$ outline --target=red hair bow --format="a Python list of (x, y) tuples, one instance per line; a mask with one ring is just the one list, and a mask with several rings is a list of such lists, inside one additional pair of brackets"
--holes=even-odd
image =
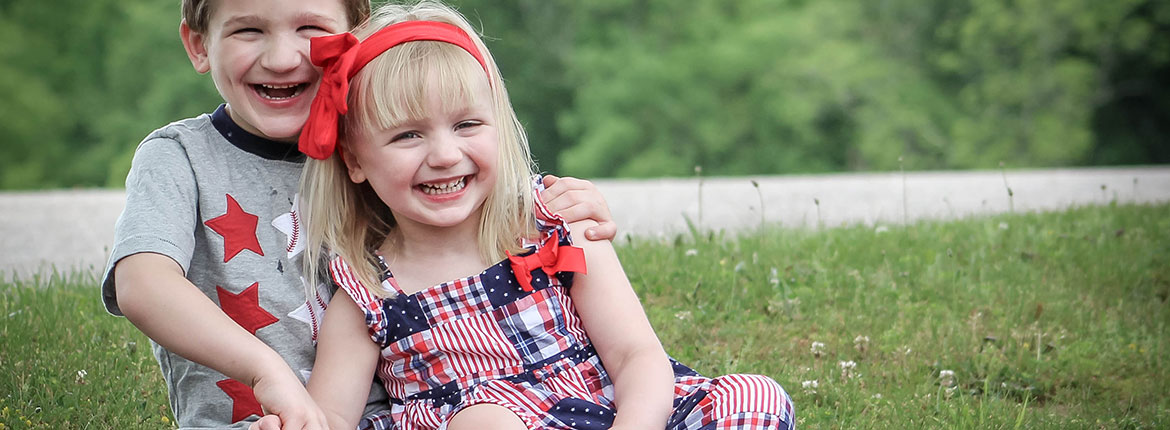
[(486, 62), (472, 38), (460, 28), (452, 24), (430, 21), (406, 21), (387, 26), (360, 42), (350, 33), (311, 38), (311, 62), (323, 68), (321, 83), (310, 109), (310, 115), (298, 139), (298, 146), (301, 152), (316, 159), (326, 159), (334, 152), (337, 140), (338, 119), (349, 110), (346, 101), (350, 79), (369, 62), (385, 51), (402, 43), (414, 41), (439, 41), (459, 46), (473, 56), (485, 71), (489, 70)]
[(522, 290), (529, 292), (535, 291), (531, 284), (533, 270), (542, 269), (550, 277), (558, 272), (570, 272), (587, 273), (586, 262), (583, 250), (579, 247), (567, 246), (561, 247), (558, 239), (559, 235), (555, 234), (545, 240), (544, 244), (536, 251), (527, 255), (517, 256), (507, 253), (512, 268)]
[(298, 140), (298, 145), (301, 152), (316, 159), (327, 159), (334, 151), (337, 139), (339, 117), (348, 111), (347, 101), (350, 73), (357, 55), (359, 42), (350, 32), (335, 35), (311, 38), (311, 62), (323, 68), (322, 78), (316, 97), (312, 103), (309, 116)]

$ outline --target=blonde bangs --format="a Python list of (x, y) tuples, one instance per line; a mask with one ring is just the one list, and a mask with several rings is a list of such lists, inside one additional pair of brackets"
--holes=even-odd
[(491, 100), (479, 100), (482, 96), (474, 90), (483, 83), (474, 82), (486, 73), (476, 60), (461, 48), (447, 43), (430, 41), (421, 41), (402, 44), (392, 48), (373, 60), (353, 79), (348, 99), (352, 110), (346, 117), (344, 126), (347, 133), (368, 133), (380, 129), (384, 130), (396, 128), (408, 122), (425, 120), (443, 112), (428, 112), (426, 100), (436, 90), (442, 106), (458, 107), (479, 104), (491, 106)]

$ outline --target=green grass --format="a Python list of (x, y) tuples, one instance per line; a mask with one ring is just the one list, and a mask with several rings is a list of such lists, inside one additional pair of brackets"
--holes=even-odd
[[(1170, 426), (1168, 325), (1170, 316), (1170, 206), (1119, 206), (1080, 208), (1058, 213), (1007, 215), (951, 222), (925, 222), (906, 227), (846, 227), (820, 231), (770, 230), (730, 239), (717, 233), (688, 234), (666, 239), (618, 239), (624, 264), (664, 344), (673, 356), (708, 375), (741, 372), (768, 374), (782, 383), (795, 400), (801, 428), (1162, 428)], [(168, 425), (167, 399), (147, 342), (127, 321), (106, 315), (99, 305), (95, 279), (46, 279), (1, 285), (0, 422), (7, 428), (156, 428)]]
[(125, 319), (110, 316), (101, 305), (97, 288), (98, 280), (88, 273), (36, 279), (0, 282), (0, 420), (0, 429), (112, 429), (165, 428), (172, 424), (165, 388), (148, 340)]

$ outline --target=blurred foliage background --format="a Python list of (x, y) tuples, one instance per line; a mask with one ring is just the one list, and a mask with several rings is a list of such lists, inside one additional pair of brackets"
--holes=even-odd
[[(710, 0), (448, 0), (481, 27), (503, 73), (542, 170), (586, 177), (690, 176), (702, 164), (704, 176), (910, 169), (949, 169), (1064, 166), (1170, 163), (1170, 2), (1154, 0)], [(0, 0), (0, 189), (121, 186), (137, 141), (162, 124), (213, 110), (221, 101), (209, 77), (194, 73), (178, 40), (179, 0)]]

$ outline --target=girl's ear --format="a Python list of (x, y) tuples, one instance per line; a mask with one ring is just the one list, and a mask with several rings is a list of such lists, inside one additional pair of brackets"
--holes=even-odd
[(210, 63), (207, 49), (205, 43), (205, 34), (192, 30), (184, 19), (180, 25), (180, 37), (186, 52), (195, 70), (202, 75), (210, 70)]
[(343, 163), (347, 169), (350, 180), (356, 184), (359, 184), (366, 181), (366, 177), (360, 166), (360, 162), (353, 156), (351, 151), (344, 150), (342, 146), (338, 145), (337, 151), (341, 157)]

